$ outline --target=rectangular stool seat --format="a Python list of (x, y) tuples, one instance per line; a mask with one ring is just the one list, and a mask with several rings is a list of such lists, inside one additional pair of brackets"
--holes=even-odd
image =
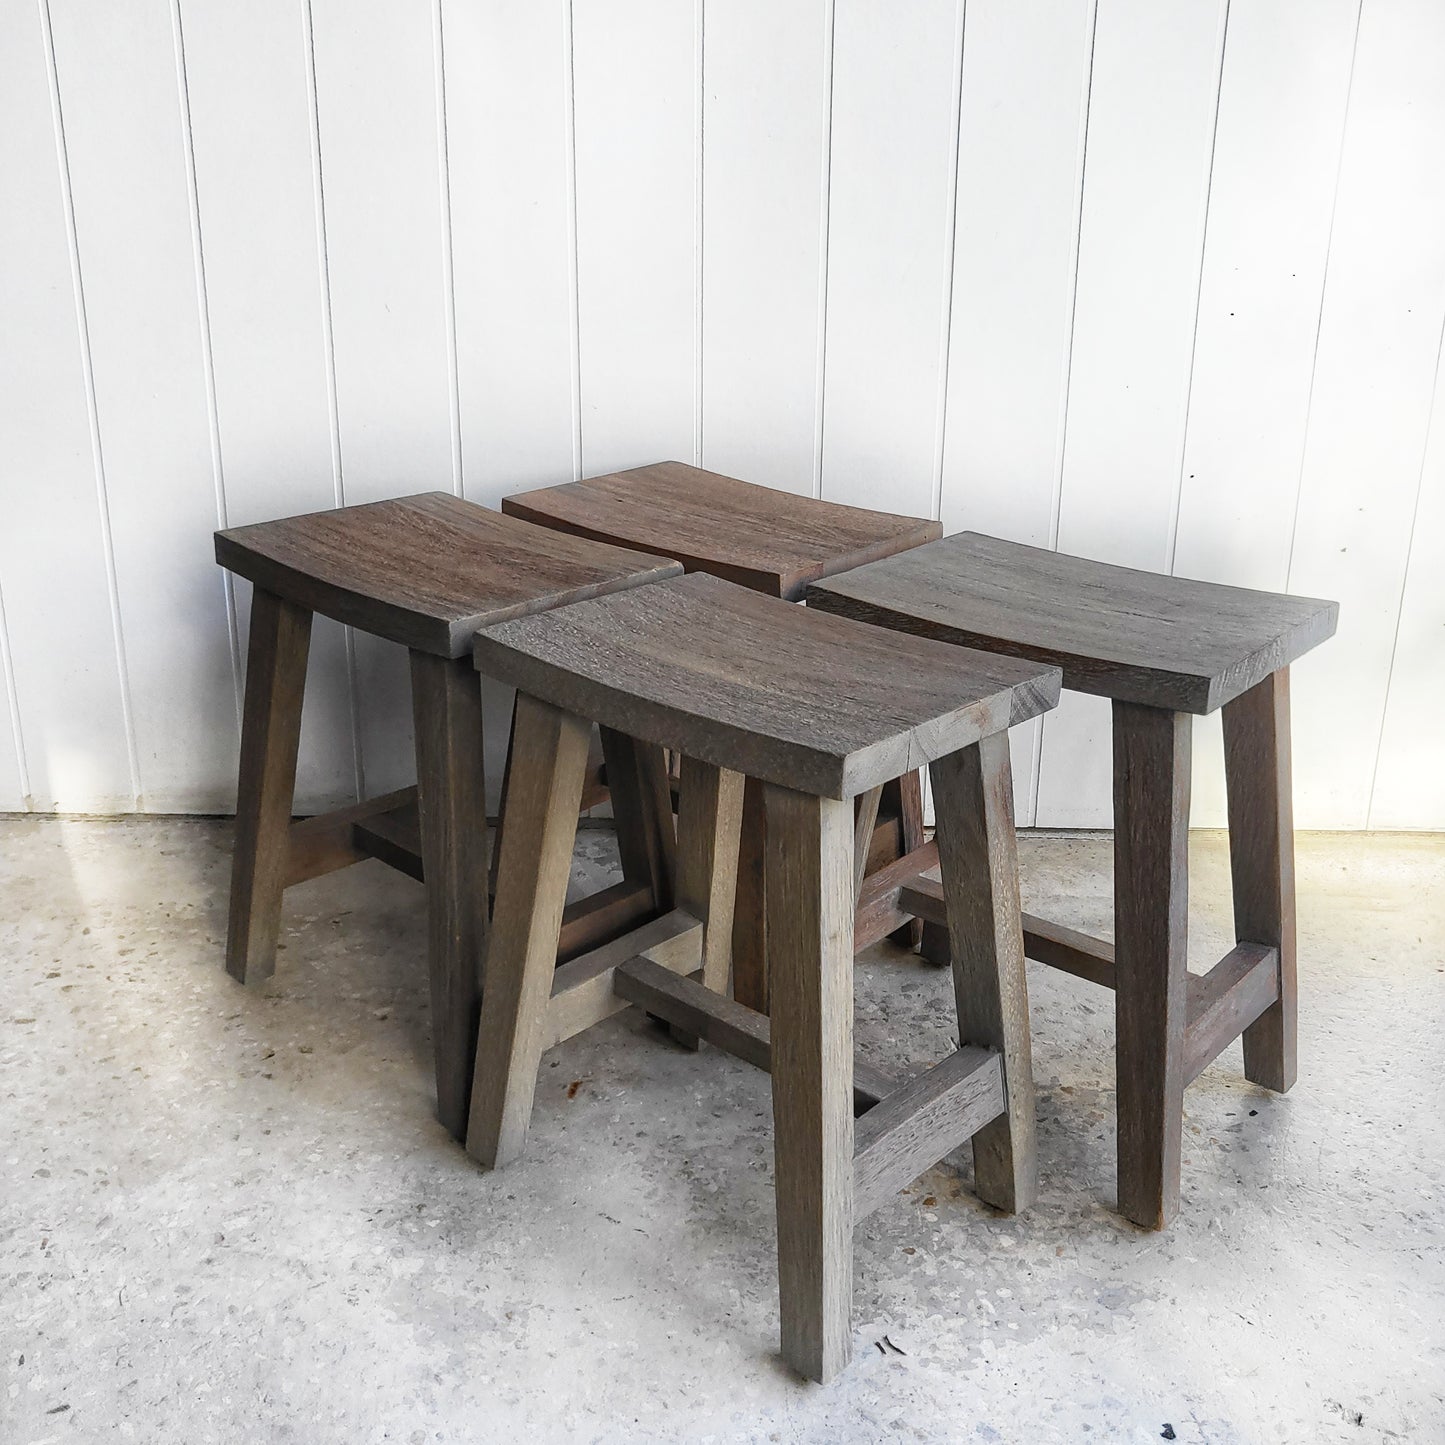
[(265, 590), (341, 622), (423, 652), (451, 658), (464, 657), (479, 626), (679, 574), (680, 563), (532, 525), (446, 493), (434, 492), (230, 529), (216, 534), (216, 561)]
[(911, 548), (942, 535), (938, 522), (827, 502), (731, 478), (672, 461), (503, 498), (504, 513), (581, 536), (676, 557), (691, 571), (708, 572), (769, 595), (799, 600), (808, 582)]
[(731, 770), (828, 798), (849, 798), (1055, 706), (1062, 682), (1058, 668), (891, 633), (782, 602), (702, 573), (486, 628), (476, 637), (475, 656), (480, 670), (570, 712)]
[(1061, 665), (1066, 688), (1175, 711), (1205, 714), (1238, 697), (1333, 634), (1339, 608), (1334, 602), (1247, 589), (1133, 570), (966, 531), (810, 586), (807, 600), (822, 609), (913, 634)]

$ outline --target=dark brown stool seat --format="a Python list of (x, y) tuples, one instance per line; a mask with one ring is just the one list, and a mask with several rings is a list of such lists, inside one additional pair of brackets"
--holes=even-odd
[[(809, 605), (911, 634), (1059, 665), (1067, 688), (1108, 697), (1113, 701), (1116, 919), (1113, 945), (1026, 915), (1028, 956), (1114, 988), (1116, 1004), (1119, 1208), (1140, 1226), (1161, 1229), (1178, 1210), (1183, 1089), (1242, 1031), (1247, 1078), (1281, 1092), (1295, 1081), (1296, 985), (1288, 666), (1335, 632), (1337, 604), (1134, 571), (972, 533), (963, 533), (811, 586)], [(1187, 973), (1187, 832), (1190, 784), (1191, 716), (1222, 708), (1237, 947), (1203, 977)], [(903, 888), (901, 904), (926, 918), (940, 917), (939, 885), (924, 876)]]
[[(808, 583), (918, 546), (942, 535), (936, 521), (842, 505), (753, 484), (677, 462), (664, 462), (511, 496), (502, 501), (503, 512), (580, 536), (666, 554), (683, 562), (689, 572), (706, 572), (774, 597), (801, 601)], [(882, 796), (856, 922), (856, 943), (860, 949), (891, 933), (904, 945), (917, 945), (922, 928), (895, 907), (899, 879), (937, 861), (932, 845), (924, 842), (921, 782), (914, 772), (890, 782)], [(767, 1007), (764, 876), (765, 822), (760, 781), (748, 786), (734, 943), (734, 986), (738, 999), (764, 1011)], [(774, 666), (768, 658), (759, 658), (760, 668)], [(897, 861), (914, 854), (911, 866)]]
[[(1056, 668), (895, 635), (761, 596), (710, 576), (695, 575), (487, 628), (475, 640), (478, 668), (518, 688), (517, 747), (505, 822), (467, 1138), (468, 1151), (487, 1167), (501, 1167), (523, 1150), (542, 1050), (631, 1002), (666, 1020), (691, 1043), (701, 1037), (772, 1073), (782, 1342), (786, 1357), (803, 1375), (826, 1380), (849, 1359), (853, 1225), (966, 1139), (972, 1138), (977, 1193), (999, 1209), (1023, 1209), (1035, 1195), (1034, 1106), (1006, 728), (1055, 705), (1061, 680)], [(960, 1049), (906, 1083), (853, 1062), (852, 928), (872, 809), (854, 806), (906, 770), (933, 764), (945, 919), (951, 938)], [(678, 911), (554, 972), (551, 947), (562, 902), (590, 721), (684, 754), (678, 832)], [(767, 812), (768, 959), (773, 982), (771, 1019), (726, 997), (733, 883), (724, 868), (738, 841), (742, 773), (762, 782)]]
[[(479, 996), (479, 961), (487, 927), (488, 875), (480, 692), (471, 657), (471, 640), (479, 626), (677, 575), (680, 564), (539, 528), (443, 493), (432, 493), (236, 528), (215, 534), (217, 561), (255, 584), (251, 615), (226, 963), (237, 980), (252, 984), (274, 973), (282, 894), (286, 887), (374, 856), (424, 881), (428, 895), (430, 979), (439, 1118), (459, 1139), (464, 1133)], [(419, 786), (293, 824), (291, 814), (311, 619), (315, 612), (409, 648)], [(624, 885), (576, 909), (573, 937), (559, 940), (564, 952), (592, 941), (599, 927), (623, 925), (668, 904), (670, 860), (646, 791), (667, 786), (661, 752), (638, 750), (630, 739), (603, 736), (625, 870)]]

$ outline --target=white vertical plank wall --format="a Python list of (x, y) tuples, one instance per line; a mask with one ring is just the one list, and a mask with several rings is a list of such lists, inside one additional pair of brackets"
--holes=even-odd
[[(223, 456), (226, 520), (234, 526), (337, 505), (341, 498), (332, 427), (331, 380), (318, 192), (310, 137), (312, 113), (303, 13), (292, 0), (263, 0), (242, 9), (181, 0), (182, 35), (211, 342), (217, 426)], [(297, 808), (316, 811), (354, 801), (358, 784), (349, 669), (343, 629), (328, 619), (316, 618), (313, 628), (297, 780)], [(235, 612), (243, 658), (250, 598), (248, 584), (237, 580)], [(270, 77), (265, 106), (257, 105), (252, 77), (261, 72)]]
[[(66, 171), (54, 111), (46, 16), (31, 0), (6, 0), (0, 7), (0, 94), (17, 123), (0, 125), (0, 335), (25, 342), (0, 348), (0, 468), (7, 474), (0, 534), (0, 608), (9, 645), (0, 661), (7, 692), (0, 729), (0, 808), (30, 804), (41, 809), (125, 811), (134, 806), (136, 786), (128, 751), (115, 610), (108, 571), (103, 487), (89, 416), (89, 380), (78, 314)], [(55, 606), (55, 592), (63, 578), (67, 605)]]
[(707, 8), (704, 44), (701, 459), (705, 468), (801, 494), (812, 494), (818, 470), (825, 195), (832, 60), (832, 0), (804, 0), (782, 7), (765, 0), (738, 0)]
[[(1054, 0), (1022, 7), (1005, 0), (971, 0), (966, 9), (962, 54), (955, 229), (939, 513), (947, 532), (971, 529), (1046, 548), (1054, 541), (1067, 396), (1081, 181), (1095, 11), (1092, 0)], [(1011, 741), (1017, 820), (1024, 825), (1034, 822), (1041, 724), (1035, 719), (1012, 732)]]
[[(214, 527), (435, 488), (494, 506), (507, 492), (670, 456), (805, 494), (901, 511), (1134, 566), (1341, 600), (1340, 636), (1295, 669), (1297, 820), (1307, 828), (1445, 828), (1445, 395), (1440, 366), (1445, 307), (1445, 13), (1436, 0), (933, 0), (892, 8), (870, 0), (620, 0), (265, 0), (230, 8), (191, 0), (0, 0), (0, 811), (225, 811), (232, 803), (249, 596), (213, 566)], [(400, 650), (317, 621), (298, 786), (303, 811), (400, 786), (412, 776), (407, 674)], [(1046, 826), (1109, 825), (1107, 705), (1073, 698), (1013, 740), (1019, 820)], [(1195, 822), (1222, 821), (1217, 718), (1198, 728)], [(488, 698), (489, 750), (498, 757), (506, 698)]]

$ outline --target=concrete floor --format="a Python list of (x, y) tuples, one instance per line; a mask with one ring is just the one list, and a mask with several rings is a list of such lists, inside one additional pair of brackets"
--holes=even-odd
[[(221, 970), (229, 827), (199, 820), (80, 821), (0, 820), (0, 1441), (276, 1441), (659, 1440), (1196, 1441), (1445, 1440), (1445, 1071), (1445, 838), (1316, 836), (1300, 839), (1301, 1081), (1282, 1099), (1242, 1081), (1237, 1044), (1189, 1090), (1182, 1216), (1165, 1236), (1141, 1234), (1113, 1215), (1111, 1000), (1086, 983), (1030, 966), (1044, 1193), (1026, 1217), (995, 1216), (948, 1167), (933, 1170), (857, 1231), (854, 1365), (827, 1390), (798, 1383), (778, 1361), (768, 1081), (715, 1050), (684, 1054), (632, 1013), (557, 1048), (544, 1061), (528, 1157), (502, 1174), (482, 1175), (432, 1120), (419, 887), (373, 862), (293, 891), (278, 976), (264, 989), (243, 992)], [(885, 946), (859, 962), (858, 1038), (875, 1058), (920, 1066), (949, 1047), (948, 976)], [(1021, 846), (1031, 904), (1080, 927), (1106, 928), (1111, 890), (1108, 839), (1026, 836)], [(1192, 840), (1196, 969), (1228, 947), (1227, 862), (1221, 837)], [(606, 835), (584, 833), (578, 879), (606, 871)]]

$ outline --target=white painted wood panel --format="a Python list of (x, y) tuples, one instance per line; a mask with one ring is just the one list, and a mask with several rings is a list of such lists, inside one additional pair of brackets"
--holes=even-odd
[(576, 131), (576, 191), (582, 470), (587, 476), (661, 459), (695, 461), (697, 420), (697, 304), (698, 8), (681, 0), (573, 0), (573, 42)]
[[(205, 266), (206, 296), (228, 526), (333, 507), (339, 499), (328, 373), (330, 362), (316, 179), (313, 162), (310, 86), (303, 11), (291, 0), (266, 0), (241, 8), (183, 0), (181, 8), (192, 142)], [(327, 618), (314, 621), (297, 779), (297, 812), (321, 811), (356, 799), (356, 763), (345, 631)], [(233, 581), (241, 656), (245, 657), (250, 584)]]
[(834, 23), (831, 149), (829, 188), (822, 495), (832, 501), (868, 506), (887, 496), (888, 510), (929, 517), (935, 515), (943, 356), (953, 241), (954, 153), (962, 23), (962, 0), (924, 0), (902, 7), (882, 7), (864, 0), (838, 0)]
[[(77, 309), (63, 158), (53, 120), (48, 38), (43, 13), (33, 0), (0, 2), (0, 89), (6, 117), (0, 131), (0, 335), (26, 340), (0, 349), (0, 569), (9, 644), (5, 668), (29, 776), (24, 790), (15, 739), (0, 749), (0, 807), (20, 807), (26, 790), (37, 810), (118, 812), (135, 805), (95, 451), (90, 424), (83, 334)], [(12, 732), (9, 701), (0, 733)]]
[(1390, 680), (1368, 820), (1370, 828), (1407, 828), (1419, 825), (1420, 818), (1445, 819), (1445, 565), (1445, 383), (1438, 360), (1435, 399), (1412, 533), (1412, 541), (1397, 633), (1392, 648)]
[[(1276, 591), (1286, 586), (1339, 159), (1360, 0), (1271, 0), (1231, 9), (1221, 92), (1173, 571), (1178, 575)], [(1194, 819), (1197, 826), (1224, 826), (1226, 818), (1220, 719), (1200, 719), (1195, 728)]]
[(572, 238), (570, 220), (570, 70), (565, 5), (512, 0), (480, 6), (447, 0), (443, 10), (448, 162), (464, 493), (471, 500), (495, 507), (507, 493), (573, 479), (574, 473)]
[[(1059, 549), (1125, 565), (1167, 571), (1176, 516), (1219, 75), (1225, 5), (1188, 0), (1100, 0), (1096, 18), (1058, 543)], [(1105, 700), (1070, 693), (1043, 724), (1037, 821), (1045, 825), (1108, 826), (1112, 816), (1109, 706)]]
[[(438, 30), (432, 6), (371, 0), (310, 0), (343, 492), (347, 504), (424, 491), (460, 489), (453, 407), (453, 360), (449, 329), (448, 249), (439, 140)], [(357, 633), (355, 650), (364, 791), (372, 796), (405, 785), (414, 778), (409, 680), (405, 656), (397, 646)]]
[[(957, 195), (940, 513), (946, 533), (969, 529), (1049, 547), (1054, 532), (1066, 401), (1085, 121), (1094, 16), (1091, 0), (1060, 0), (1024, 7), (1001, 0), (971, 0), (965, 21), (959, 131)], [(1023, 826), (1033, 823), (1041, 723), (1032, 719), (1011, 737), (1017, 818)]]
[[(233, 802), (238, 731), (236, 685), (222, 577), (210, 559), (211, 535), (221, 516), (208, 406), (208, 382), (173, 17), (170, 7), (127, 0), (98, 7), (75, 0), (50, 0), (60, 98), (68, 154), (137, 755), (142, 806), (153, 811), (222, 810)], [(72, 633), (87, 631), (88, 617), (72, 616)]]
[[(493, 508), (509, 493), (575, 479), (580, 463), (576, 448), (574, 236), (572, 217), (571, 37), (566, 4), (510, 0), (480, 6), (446, 0), (442, 7), (446, 129), (457, 355), (457, 385), (464, 496)], [(503, 773), (512, 691), (487, 683), (484, 692), (489, 788), (495, 805)]]
[(0, 714), (0, 812), (26, 812), (31, 806), (30, 789), (21, 764), (19, 749), (19, 726), (18, 705), (9, 653), (8, 632), (3, 593), (3, 578), (0, 578), (0, 702), (4, 702)]
[(704, 53), (701, 464), (711, 470), (803, 494), (811, 493), (815, 478), (819, 407), (819, 356), (823, 247), (823, 198), (831, 45), (831, 4), (821, 0), (778, 6), (763, 0), (741, 0), (707, 9)]
[[(1445, 129), (1445, 11), (1435, 0), (1396, 0), (1364, 6), (1344, 144), (1289, 588), (1341, 601), (1337, 638), (1295, 668), (1294, 707), (1297, 822), (1304, 827), (1359, 828), (1366, 824), (1433, 393), (1445, 300), (1445, 202), (1440, 151)], [(1440, 720), (1420, 717), (1417, 726), (1438, 731)]]

